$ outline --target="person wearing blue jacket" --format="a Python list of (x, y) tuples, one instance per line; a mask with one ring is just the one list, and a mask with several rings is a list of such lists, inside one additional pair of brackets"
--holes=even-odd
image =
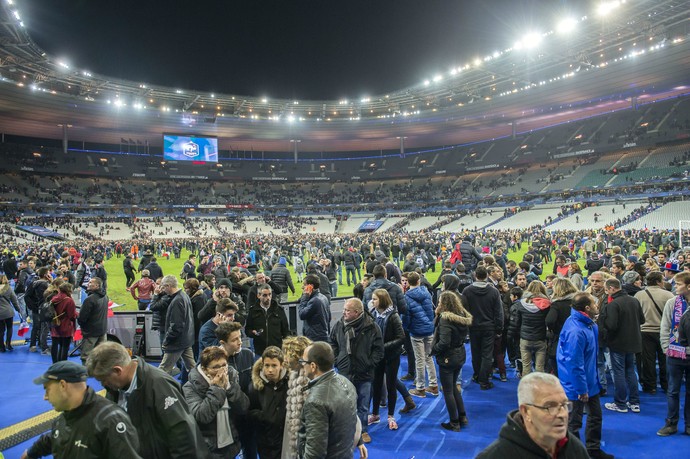
[[(410, 335), (415, 358), (415, 389), (410, 390), (410, 394), (422, 398), (426, 397), (426, 393), (437, 396), (439, 392), (435, 364), (430, 356), (432, 347), (434, 328), (434, 308), (431, 296), (426, 288), (421, 288), (420, 275), (415, 272), (409, 272), (408, 277), (410, 288), (405, 294), (407, 309), (403, 314), (403, 327)], [(428, 373), (429, 379), (429, 386), (425, 387), (425, 368)]]
[(331, 314), (329, 300), (319, 290), (320, 284), (320, 280), (318, 276), (314, 274), (310, 274), (305, 277), (303, 287), (303, 294), (300, 299), (298, 307), (298, 313), (303, 322), (303, 330), (302, 334), (313, 341), (327, 341), (330, 334), (330, 330)]
[(571, 433), (579, 438), (579, 431), (582, 426), (582, 422), (584, 407), (587, 406), (588, 412), (586, 428), (586, 448), (591, 458), (612, 458), (613, 456), (601, 450), (602, 420), (602, 410), (600, 402), (600, 396), (601, 386), (599, 382), (597, 362), (598, 350), (598, 328), (594, 319), (598, 315), (599, 311), (595, 298), (589, 294), (584, 292), (576, 294), (573, 298), (571, 315), (566, 321), (562, 329), (559, 340), (557, 354), (558, 375), (567, 397), (572, 403), (572, 412), (569, 417), (569, 423), (568, 427)]

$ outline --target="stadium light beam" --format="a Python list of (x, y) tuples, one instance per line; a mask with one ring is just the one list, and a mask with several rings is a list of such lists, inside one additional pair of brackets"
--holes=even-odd
[(607, 16), (613, 11), (620, 7), (622, 3), (625, 3), (625, 1), (617, 0), (613, 0), (611, 1), (604, 1), (599, 4), (596, 9), (597, 15), (602, 16)]
[(569, 18), (565, 18), (560, 21), (557, 25), (556, 29), (558, 33), (563, 34), (567, 34), (573, 32), (577, 26), (578, 21), (570, 16)]

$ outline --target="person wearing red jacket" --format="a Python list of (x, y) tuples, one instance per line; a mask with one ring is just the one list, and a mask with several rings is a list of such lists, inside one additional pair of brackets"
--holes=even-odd
[(129, 290), (132, 296), (138, 303), (138, 310), (146, 310), (151, 301), (156, 285), (154, 280), (150, 279), (150, 274), (149, 270), (145, 269), (142, 272), (142, 278), (138, 281), (132, 284)]
[(76, 329), (76, 321), (77, 315), (75, 302), (72, 297), (73, 286), (68, 282), (63, 282), (59, 287), (58, 293), (51, 298), (56, 314), (56, 318), (52, 321), (50, 329), (52, 345), (51, 346), (51, 355), (53, 363), (67, 360), (69, 348)]

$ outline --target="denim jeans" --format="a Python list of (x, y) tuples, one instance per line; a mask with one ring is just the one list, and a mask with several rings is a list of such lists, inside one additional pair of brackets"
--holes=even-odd
[(598, 371), (599, 379), (600, 384), (603, 390), (607, 389), (606, 367), (607, 361), (606, 356), (606, 352), (608, 352), (608, 348), (603, 346), (599, 346), (599, 350), (597, 358)]
[(610, 353), (614, 386), (614, 402), (621, 408), (627, 407), (626, 402), (639, 405), (640, 401), (639, 395), (638, 380), (635, 371), (635, 353), (622, 353), (611, 351)]
[(50, 330), (50, 323), (42, 321), (38, 313), (32, 312), (32, 324), (30, 336), (30, 346), (34, 348), (37, 344), (42, 351), (49, 349), (47, 342)]
[(362, 433), (367, 432), (368, 430), (368, 415), (372, 392), (372, 381), (365, 381), (361, 382), (352, 382), (357, 392), (357, 416), (359, 417), (362, 427)]
[(547, 345), (545, 340), (535, 341), (520, 339), (520, 345), (521, 357), (523, 366), (522, 371), (522, 376), (526, 376), (532, 372), (532, 363), (534, 360), (535, 366), (535, 370), (538, 372), (544, 372), (546, 359)]
[(355, 267), (351, 265), (346, 265), (346, 277), (347, 285), (349, 286), (352, 284), (356, 284), (357, 282)]
[(444, 400), (449, 416), (450, 422), (458, 422), (461, 416), (466, 416), (464, 402), (461, 393), (458, 389), (457, 381), (460, 373), (461, 365), (457, 367), (439, 366), (439, 371), (443, 394)]
[(667, 357), (667, 366), (666, 364), (668, 379), (667, 404), (667, 421), (677, 424), (679, 419), (680, 401), (680, 394), (683, 378), (685, 375), (685, 397), (683, 414), (686, 430), (690, 425), (690, 361), (672, 357)]
[(333, 280), (335, 281), (329, 281), (330, 291), (331, 289), (331, 294), (332, 298), (336, 298), (337, 297), (338, 289), (338, 285), (337, 281)]
[(438, 386), (436, 368), (433, 360), (430, 356), (433, 336), (421, 337), (416, 337), (412, 336), (411, 339), (413, 349), (415, 357), (415, 385), (417, 389), (422, 390), (425, 388), (426, 372), (428, 372), (429, 378), (429, 386)]

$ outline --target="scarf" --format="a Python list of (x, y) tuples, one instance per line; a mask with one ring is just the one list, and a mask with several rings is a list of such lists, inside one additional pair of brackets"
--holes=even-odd
[(375, 322), (379, 327), (383, 336), (385, 332), (385, 328), (388, 317), (391, 315), (395, 308), (392, 305), (382, 312), (375, 310)]
[[(233, 444), (235, 441), (232, 434), (229, 416), (230, 408), (226, 397), (223, 405), (216, 414), (217, 436), (217, 448), (220, 449)], [(205, 374), (200, 365), (197, 368), (200, 374), (210, 386), (211, 382), (210, 378)], [(229, 389), (229, 381), (226, 387), (226, 389)]]
[(344, 321), (344, 331), (346, 339), (346, 346), (347, 354), (352, 355), (351, 342), (355, 337), (356, 335), (356, 331), (355, 329), (359, 327), (362, 322), (364, 318), (365, 313), (363, 312), (358, 318), (354, 319), (350, 322)]
[(678, 295), (675, 301), (671, 318), (671, 322), (668, 351), (667, 352), (667, 356), (686, 360), (686, 347), (679, 344), (678, 337), (678, 329), (681, 318), (687, 309), (688, 305), (684, 296)]

